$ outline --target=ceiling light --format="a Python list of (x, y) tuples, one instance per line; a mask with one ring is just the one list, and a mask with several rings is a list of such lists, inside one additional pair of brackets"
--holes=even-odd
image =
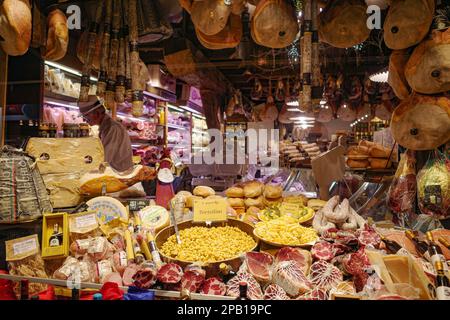
[(320, 101), (320, 105), (325, 105), (327, 101), (324, 99), (323, 99)]
[(290, 118), (288, 119), (294, 121), (297, 120), (314, 120), (315, 122), (315, 118), (313, 117), (299, 116), (301, 117), (296, 117)]
[(290, 112), (301, 112), (302, 113), (306, 111), (303, 111), (297, 108), (288, 108), (287, 110)]

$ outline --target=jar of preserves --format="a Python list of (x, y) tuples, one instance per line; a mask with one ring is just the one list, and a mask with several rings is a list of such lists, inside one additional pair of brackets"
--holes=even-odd
[(44, 138), (48, 138), (50, 137), (49, 124), (47, 123), (41, 123), (39, 126), (39, 137)]
[(67, 138), (76, 138), (80, 137), (80, 127), (78, 124), (66, 123), (63, 125), (64, 137)]
[(80, 137), (89, 137), (90, 133), (90, 127), (88, 123), (82, 123), (79, 125), (80, 129)]
[(53, 123), (49, 124), (49, 137), (52, 138), (56, 138), (57, 136), (57, 125)]

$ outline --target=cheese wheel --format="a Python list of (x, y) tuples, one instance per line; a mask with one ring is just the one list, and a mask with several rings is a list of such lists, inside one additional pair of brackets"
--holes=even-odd
[(104, 196), (100, 196), (92, 199), (85, 203), (89, 206), (89, 210), (95, 211), (99, 219), (103, 224), (117, 218), (121, 218), (128, 221), (128, 214), (127, 210), (123, 204), (119, 201), (111, 197)]
[(143, 226), (150, 229), (154, 229), (156, 233), (166, 227), (170, 225), (170, 220), (169, 215), (166, 209), (160, 206), (148, 206), (139, 211), (139, 215)]

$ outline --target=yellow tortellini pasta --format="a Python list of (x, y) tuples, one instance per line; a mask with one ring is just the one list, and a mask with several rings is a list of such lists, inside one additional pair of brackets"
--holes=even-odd
[(177, 243), (175, 235), (170, 236), (160, 249), (161, 253), (169, 257), (184, 261), (197, 262), (215, 262), (230, 259), (252, 250), (256, 245), (254, 239), (246, 233), (235, 227), (226, 226), (224, 227), (214, 227), (210, 228), (202, 227), (193, 227), (186, 229), (180, 231), (181, 244)]
[(289, 216), (283, 216), (273, 220), (257, 223), (255, 227), (255, 233), (262, 239), (271, 242), (283, 245), (303, 245), (315, 241), (318, 237), (316, 232), (314, 229), (301, 226), (298, 222), (298, 220)]

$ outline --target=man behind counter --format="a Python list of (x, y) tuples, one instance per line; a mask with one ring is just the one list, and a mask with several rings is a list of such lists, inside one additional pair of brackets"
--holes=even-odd
[(99, 125), (99, 136), (104, 148), (105, 161), (108, 162), (111, 167), (117, 171), (122, 172), (126, 171), (133, 167), (131, 142), (128, 134), (124, 126), (114, 120), (107, 114), (102, 102), (94, 95), (90, 95), (87, 102), (79, 102), (78, 104), (81, 115), (90, 126)]

